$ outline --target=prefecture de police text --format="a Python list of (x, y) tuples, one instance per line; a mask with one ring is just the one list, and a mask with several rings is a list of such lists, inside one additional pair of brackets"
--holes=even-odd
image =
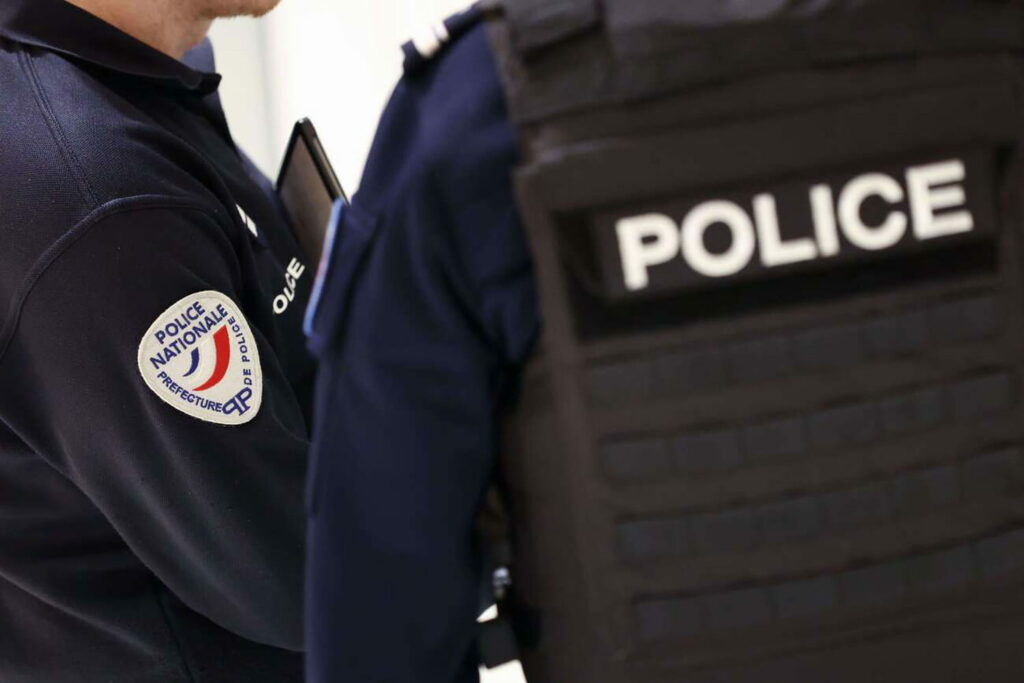
[[(214, 412), (230, 415), (237, 413), (243, 415), (251, 409), (250, 405), (253, 395), (253, 389), (248, 385), (226, 402), (222, 403), (201, 397), (183, 388), (167, 375), (166, 371), (161, 371), (158, 376), (167, 390), (184, 402)], [(245, 378), (245, 384), (252, 384), (251, 376)], [(251, 375), (250, 370), (246, 370), (245, 375)]]

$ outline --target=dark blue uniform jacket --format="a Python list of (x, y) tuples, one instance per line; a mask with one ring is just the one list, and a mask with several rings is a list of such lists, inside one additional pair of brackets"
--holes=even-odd
[[(313, 369), (300, 322), (313, 278), (312, 267), (295, 281), (304, 259), (269, 185), (234, 147), (215, 94), (218, 83), (207, 48), (193, 55), (197, 69), (165, 56), (62, 0), (4, 0), (0, 5), (0, 603), (0, 680), (11, 683), (131, 681), (135, 683), (301, 681), (302, 640), (301, 597), (305, 523), (302, 507)], [(217, 340), (216, 365), (231, 384), (238, 352), (259, 356), (262, 373), (262, 405), (240, 388), (245, 423), (232, 426), (194, 417), (168, 402), (202, 399), (197, 380), (180, 380), (187, 392), (157, 394), (144, 380), (139, 350), (148, 330), (168, 308), (200, 292), (213, 292), (235, 323)], [(162, 366), (173, 378), (185, 376), (186, 353)], [(274, 303), (283, 293), (291, 305), (278, 315)], [(214, 306), (207, 311), (209, 322), (225, 323)], [(196, 356), (213, 358), (209, 343)]]
[[(403, 78), (383, 118), (359, 193), (345, 210), (327, 262), (319, 305), (313, 312), (313, 344), (322, 356), (311, 494), (311, 542), (309, 576), (309, 678), (316, 683), (447, 683), (476, 680), (475, 647), (480, 563), (475, 528), (480, 503), (495, 471), (498, 419), (513, 383), (537, 336), (538, 320), (530, 259), (509, 184), (518, 149), (483, 26), (475, 26), (432, 61)], [(472, 16), (458, 21), (463, 29)]]

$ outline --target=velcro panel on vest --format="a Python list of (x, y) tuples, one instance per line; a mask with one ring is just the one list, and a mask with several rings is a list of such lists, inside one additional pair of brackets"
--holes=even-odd
[(534, 123), (556, 115), (641, 101), (687, 88), (712, 85), (739, 78), (810, 67), (862, 62), (878, 58), (1020, 48), (1024, 43), (1024, 10), (1019, 3), (970, 0), (824, 0), (820, 2), (738, 2), (651, 0), (605, 1), (601, 13), (590, 0), (567, 0), (550, 4), (535, 0), (502, 0), (507, 20), (491, 24), (513, 115), (521, 124)]
[(530, 158), (518, 173), (523, 212), (534, 253), (545, 324), (542, 356), (525, 374), (522, 412), (509, 425), (511, 452), (504, 465), (517, 510), (521, 599), (541, 614), (542, 649), (524, 654), (530, 680), (600, 683), (750, 683), (771, 680), (863, 681), (879, 670), (973, 677), (987, 661), (985, 680), (1015, 681), (1024, 670), (1014, 643), (1024, 606), (1024, 356), (1024, 246), (1021, 241), (1019, 55), (964, 55), (953, 49), (947, 57), (891, 60), (834, 72), (854, 87), (831, 91), (813, 71), (788, 76), (766, 95), (758, 82), (555, 119), (529, 129)]

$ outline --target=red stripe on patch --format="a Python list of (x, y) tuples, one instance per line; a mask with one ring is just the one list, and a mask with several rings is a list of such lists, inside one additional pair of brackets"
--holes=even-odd
[(230, 365), (231, 357), (231, 345), (227, 326), (223, 326), (214, 334), (214, 339), (216, 350), (216, 364), (213, 372), (210, 378), (202, 385), (192, 390), (195, 392), (205, 391), (214, 387), (220, 383), (224, 378)]

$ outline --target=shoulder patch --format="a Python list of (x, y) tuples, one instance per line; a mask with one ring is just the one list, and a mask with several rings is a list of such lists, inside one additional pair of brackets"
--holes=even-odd
[(262, 402), (262, 375), (258, 349), (249, 325), (235, 303), (221, 292), (203, 291), (182, 299), (159, 316), (143, 337), (138, 351), (138, 368), (147, 386), (162, 400), (176, 409), (193, 417), (216, 424), (235, 426), (247, 423), (257, 416)]

